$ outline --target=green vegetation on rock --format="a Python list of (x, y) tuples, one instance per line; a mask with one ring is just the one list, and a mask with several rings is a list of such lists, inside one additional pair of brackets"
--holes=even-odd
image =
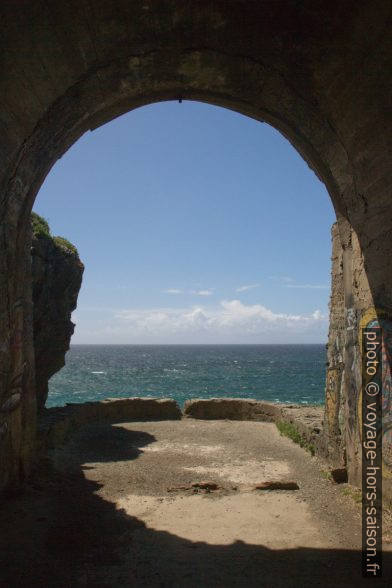
[(33, 235), (37, 237), (41, 237), (42, 236), (46, 237), (50, 237), (50, 229), (47, 220), (37, 214), (37, 213), (33, 212), (31, 214), (31, 220)]
[(33, 236), (39, 238), (43, 237), (51, 239), (55, 245), (64, 251), (69, 252), (77, 256), (78, 256), (78, 252), (76, 247), (69, 241), (65, 238), (60, 236), (52, 236), (50, 230), (49, 226), (48, 221), (33, 211), (31, 214), (31, 220)]
[(276, 425), (281, 435), (290, 438), (291, 440), (310, 452), (312, 456), (315, 455), (315, 449), (314, 445), (306, 440), (295, 425), (292, 423), (284, 421), (276, 421)]
[(65, 250), (71, 251), (73, 254), (78, 255), (78, 252), (76, 247), (69, 241), (67, 239), (60, 236), (54, 236), (53, 239), (54, 243), (61, 248)]

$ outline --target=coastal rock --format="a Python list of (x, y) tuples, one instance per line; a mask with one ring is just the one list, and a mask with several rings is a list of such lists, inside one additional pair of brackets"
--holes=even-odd
[(38, 410), (43, 410), (48, 394), (48, 379), (64, 366), (65, 358), (75, 326), (71, 319), (71, 313), (76, 307), (78, 294), (80, 289), (84, 267), (74, 246), (65, 239), (51, 236), (48, 223), (33, 212), (32, 219), (33, 234), (31, 252), (32, 261), (33, 311), (33, 323), (35, 358), (35, 375), (37, 406)]

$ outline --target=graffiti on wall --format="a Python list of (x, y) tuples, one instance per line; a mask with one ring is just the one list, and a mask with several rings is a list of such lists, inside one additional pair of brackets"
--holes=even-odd
[[(382, 443), (383, 459), (384, 465), (383, 474), (389, 477), (392, 475), (392, 318), (390, 314), (379, 309), (372, 308), (364, 313), (360, 322), (360, 326), (358, 334), (359, 349), (362, 350), (362, 329), (366, 327), (381, 327), (382, 331), (382, 395), (381, 399), (382, 403)], [(362, 414), (362, 392), (359, 396), (358, 414), (360, 418), (360, 431), (362, 431), (362, 424), (361, 420)]]

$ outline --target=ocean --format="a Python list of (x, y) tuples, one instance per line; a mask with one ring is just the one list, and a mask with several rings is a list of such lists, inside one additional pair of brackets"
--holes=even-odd
[(227, 397), (251, 398), (275, 402), (288, 402), (304, 404), (324, 404), (326, 350), (323, 344), (304, 345), (72, 345), (66, 356), (66, 366), (50, 379), (47, 407), (62, 406), (67, 403), (99, 400), (111, 397), (145, 396), (174, 398), (182, 407), (185, 400), (192, 398)]

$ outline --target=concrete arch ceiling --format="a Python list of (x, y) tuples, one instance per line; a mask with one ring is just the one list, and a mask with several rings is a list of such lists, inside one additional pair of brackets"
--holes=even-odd
[[(376, 27), (362, 39), (361, 28), (368, 23), (369, 2), (320, 3), (317, 10), (312, 9), (313, 2), (272, 1), (256, 2), (172, 2), (76, 2), (54, 3), (28, 2), (22, 8), (13, 2), (4, 2), (4, 20), (6, 29), (4, 70), (13, 74), (4, 80), (6, 111), (4, 115), (5, 136), (14, 148), (9, 170), (25, 185), (29, 165), (35, 180), (29, 179), (28, 186), (39, 181), (46, 170), (83, 132), (133, 108), (154, 101), (180, 97), (203, 100), (231, 108), (272, 124), (284, 133), (326, 183), (338, 213), (345, 214), (351, 203), (355, 186), (355, 171), (348, 138), (336, 122), (336, 98), (328, 100), (336, 83), (338, 93), (343, 87), (347, 91), (357, 82), (352, 67), (352, 46), (362, 56), (385, 29), (388, 2), (373, 3), (372, 15), (378, 10)], [(10, 149), (3, 151), (9, 157)]]
[[(157, 101), (178, 99), (198, 100), (229, 108), (256, 119), (270, 123), (284, 134), (293, 144), (328, 187), (336, 209), (341, 215), (347, 211), (341, 194), (353, 190), (351, 165), (346, 150), (334, 131), (320, 115), (316, 108), (292, 88), (282, 76), (271, 68), (245, 57), (233, 57), (209, 50), (191, 50), (176, 54), (158, 51), (146, 56), (130, 56), (101, 67), (73, 86), (58, 100), (40, 121), (24, 145), (18, 162), (17, 183), (21, 177), (19, 170), (32, 176), (24, 185), (33, 187), (26, 194), (30, 202), (35, 195), (34, 187), (40, 184), (53, 164), (84, 132), (91, 130), (132, 109)], [(331, 154), (337, 163), (332, 167)]]
[[(180, 98), (204, 101), (233, 109), (276, 127), (289, 139), (327, 186), (339, 220), (342, 243), (349, 250), (355, 231), (361, 258), (346, 280), (349, 304), (366, 309), (374, 302), (385, 309), (392, 308), (392, 282), (384, 267), (389, 248), (386, 237), (392, 233), (390, 202), (392, 138), (387, 126), (390, 121), (392, 55), (391, 8), (389, 0), (323, 1), (266, 0), (261, 2), (234, 0), (186, 2), (178, 0), (135, 0), (29, 1), (22, 3), (5, 0), (0, 8), (2, 25), (0, 89), (3, 107), (0, 113), (0, 175), (1, 245), (0, 270), (2, 294), (0, 304), (1, 343), (0, 348), (2, 402), (15, 396), (12, 418), (4, 419), (3, 469), (0, 478), (17, 478), (30, 460), (34, 435), (34, 376), (32, 367), (31, 304), (27, 284), (29, 244), (28, 221), (34, 198), (52, 165), (82, 134), (131, 109), (155, 101)], [(356, 270), (357, 287), (350, 284)]]

